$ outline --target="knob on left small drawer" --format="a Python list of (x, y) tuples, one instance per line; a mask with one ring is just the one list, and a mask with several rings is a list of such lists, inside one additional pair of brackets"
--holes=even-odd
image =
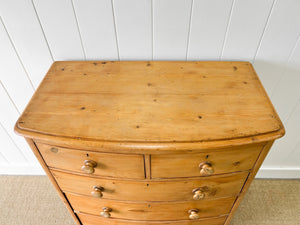
[(97, 163), (95, 161), (91, 160), (86, 160), (85, 159), (84, 164), (81, 168), (81, 170), (85, 173), (89, 174), (93, 174), (95, 171), (95, 169), (94, 169), (97, 165)]

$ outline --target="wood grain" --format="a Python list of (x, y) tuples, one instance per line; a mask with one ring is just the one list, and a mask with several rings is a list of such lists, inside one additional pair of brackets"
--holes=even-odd
[(254, 165), (254, 167), (250, 174), (249, 175), (242, 189), (241, 190), (239, 197), (237, 198), (229, 215), (224, 225), (229, 225), (230, 221), (232, 218), (239, 205), (243, 199), (244, 196), (248, 189), (249, 189), (250, 185), (255, 177), (264, 160), (273, 144), (274, 141), (270, 141), (265, 145), (258, 158)]
[(124, 220), (116, 219), (108, 218), (110, 219), (103, 218), (99, 216), (92, 215), (81, 213), (76, 213), (82, 222), (83, 224), (88, 225), (100, 225), (98, 224), (105, 225), (156, 225), (223, 225), (226, 218), (226, 216), (202, 219), (195, 221), (186, 221), (188, 220), (182, 221), (163, 221), (165, 222), (159, 221), (140, 221)]
[(59, 195), (63, 202), (66, 207), (75, 221), (77, 225), (81, 225), (81, 224), (77, 217), (73, 211), (73, 210), (65, 196), (59, 187), (55, 179), (52, 175), (43, 158), (33, 140), (26, 138), (26, 140), (33, 152), (36, 157), (41, 165), (43, 169), (47, 175), (49, 179)]
[(229, 173), (239, 171), (247, 170), (251, 169), (259, 154), (263, 146), (261, 145), (252, 145), (248, 146), (244, 146), (239, 148), (228, 148), (221, 151), (209, 151), (204, 153), (192, 154), (185, 154), (151, 155), (151, 174), (152, 178), (161, 178), (184, 177), (201, 176), (200, 171), (199, 165), (202, 163), (208, 162), (211, 164), (214, 171), (214, 175), (218, 174)]
[(62, 171), (51, 170), (52, 174), (55, 178), (61, 189), (65, 192), (69, 192), (83, 195), (90, 196), (94, 186), (100, 186), (104, 188), (102, 199), (126, 200), (131, 201), (176, 201), (193, 200), (193, 190), (196, 188), (201, 188), (205, 194), (205, 199), (212, 199), (224, 197), (230, 197), (238, 195), (249, 173), (247, 172), (211, 177), (206, 177), (195, 179), (181, 179), (162, 181), (131, 181), (112, 179), (101, 179), (92, 177), (82, 176), (61, 172)]
[(99, 216), (103, 207), (108, 207), (112, 209), (110, 213), (112, 218), (136, 220), (151, 220), (155, 221), (172, 220), (187, 220), (189, 217), (188, 211), (191, 209), (198, 209), (199, 211), (200, 218), (210, 217), (228, 214), (236, 198), (236, 197), (223, 198), (211, 200), (195, 201), (173, 202), (147, 202), (143, 203), (131, 202), (130, 203), (126, 202), (102, 199), (66, 193), (66, 195), (75, 212), (81, 212)]
[(96, 175), (106, 177), (115, 177), (132, 178), (130, 179), (138, 178), (143, 179), (145, 178), (144, 169), (144, 164), (143, 155), (128, 155), (105, 153), (100, 153), (88, 151), (83, 151), (72, 149), (63, 148), (59, 147), (36, 143), (44, 159), (49, 167), (56, 168), (64, 170), (77, 172), (80, 173), (84, 173), (81, 168), (84, 164), (84, 160), (91, 160), (97, 162), (93, 175)]
[(17, 124), (17, 132), (30, 131), (32, 135), (39, 133), (58, 137), (68, 137), (82, 140), (86, 139), (101, 141), (130, 142), (200, 142), (216, 140), (238, 139), (251, 136), (257, 136), (268, 133), (274, 135), (282, 133), (283, 127), (272, 107), (251, 65), (245, 62), (55, 62)]
[(190, 219), (194, 219), (200, 223), (223, 224), (228, 213), (227, 225), (263, 161), (274, 140), (284, 135), (284, 128), (256, 74), (251, 64), (244, 62), (108, 62), (104, 61), (84, 62), (55, 62), (15, 126), (17, 133), (35, 140), (34, 151), (69, 209), (73, 209), (89, 224), (94, 217), (96, 221), (101, 221), (99, 215), (105, 216), (109, 224), (147, 223), (167, 224), (173, 221), (179, 224), (195, 224)]

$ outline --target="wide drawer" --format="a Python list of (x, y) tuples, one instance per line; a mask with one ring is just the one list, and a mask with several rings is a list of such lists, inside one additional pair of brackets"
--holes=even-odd
[(224, 224), (227, 217), (227, 216), (216, 217), (210, 218), (201, 219), (193, 221), (192, 220), (186, 221), (152, 221), (151, 222), (147, 221), (134, 221), (114, 219), (111, 218), (109, 219), (98, 216), (81, 213), (77, 213), (77, 215), (81, 221), (83, 225), (135, 225), (222, 225)]
[(79, 195), (66, 193), (66, 195), (74, 211), (84, 213), (95, 215), (100, 215), (104, 207), (109, 208), (113, 211), (110, 212), (112, 218), (135, 220), (152, 220), (156, 221), (173, 220), (185, 220), (189, 219), (189, 210), (194, 209), (199, 210), (198, 214), (200, 218), (211, 217), (228, 214), (236, 198), (236, 197), (223, 198), (211, 200), (195, 201), (171, 202), (128, 202), (111, 200), (101, 199)]
[(188, 177), (206, 176), (211, 175), (230, 173), (239, 171), (243, 171), (251, 169), (256, 161), (263, 146), (264, 145), (255, 145), (239, 147), (235, 147), (222, 149), (201, 153), (179, 154), (173, 154), (151, 155), (151, 178), (165, 178)]
[(92, 167), (94, 171), (90, 174), (106, 177), (115, 177), (145, 179), (144, 168), (144, 162), (143, 155), (133, 154), (124, 154), (102, 153), (89, 151), (77, 150), (53, 146), (48, 145), (39, 143), (36, 143), (38, 148), (42, 155), (46, 163), (50, 167), (80, 173), (87, 173), (82, 170), (86, 160), (91, 160), (97, 163), (97, 165)]
[[(233, 174), (223, 175), (212, 177), (203, 177), (195, 179), (182, 179), (170, 181), (131, 181), (112, 179), (106, 179), (83, 176), (66, 173), (60, 171), (52, 170), (51, 171), (63, 192), (70, 192), (90, 196), (102, 197), (99, 194), (99, 188), (104, 188), (100, 193), (104, 199), (126, 200), (139, 201), (180, 201), (198, 199), (200, 201), (203, 199), (209, 199), (234, 196), (238, 195), (243, 185), (248, 174), (248, 172), (242, 172)], [(98, 192), (95, 193), (94, 187), (98, 187)]]

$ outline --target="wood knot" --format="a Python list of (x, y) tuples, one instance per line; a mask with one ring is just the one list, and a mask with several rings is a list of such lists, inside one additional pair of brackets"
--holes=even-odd
[(240, 165), (240, 162), (234, 162), (233, 165), (236, 166)]

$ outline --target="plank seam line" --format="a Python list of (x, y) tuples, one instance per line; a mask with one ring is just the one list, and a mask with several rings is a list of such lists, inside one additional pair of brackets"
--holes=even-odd
[[(297, 151), (298, 147), (300, 144), (300, 140), (299, 140), (292, 149), (292, 150), (287, 157), (287, 158), (293, 154)], [(299, 103), (299, 102), (298, 101), (298, 103)], [(297, 103), (297, 105), (298, 105), (298, 104)]]
[(264, 38), (265, 34), (265, 32), (268, 26), (269, 26), (269, 22), (272, 14), (273, 12), (274, 7), (277, 2), (277, 0), (273, 0), (273, 2), (271, 8), (269, 12), (269, 14), (266, 21), (263, 31), (260, 38), (259, 43), (256, 49), (254, 56), (252, 60), (252, 63), (254, 63), (256, 59), (258, 52), (261, 47), (263, 38)]
[[(293, 108), (289, 114), (286, 120), (286, 127), (288, 122), (290, 120), (292, 116), (295, 112), (297, 109), (300, 102), (299, 98), (298, 100)], [(293, 147), (290, 148), (292, 149), (291, 152), (284, 157), (283, 161), (288, 161), (289, 157), (297, 150), (297, 146), (300, 144), (300, 140), (297, 142), (296, 143)]]
[(114, 26), (115, 36), (117, 51), (118, 57), (118, 61), (120, 61), (120, 57), (119, 44), (117, 32), (115, 13), (114, 0), (111, 0), (112, 12)]
[(86, 60), (86, 54), (83, 43), (81, 32), (79, 25), (78, 19), (76, 13), (74, 5), (73, 0), (70, 0), (72, 7), (73, 12), (75, 19), (78, 32), (79, 36), (82, 49), (84, 57), (84, 60)]
[(155, 0), (151, 0), (151, 24), (152, 22), (151, 26), (151, 30), (152, 34), (151, 32), (152, 38), (152, 62), (154, 59), (154, 17), (153, 12), (154, 14), (153, 7), (153, 1)]
[(286, 61), (284, 66), (284, 70), (283, 72), (271, 91), (271, 97), (273, 97), (275, 92), (274, 90), (278, 87), (281, 82), (283, 78), (284, 77), (285, 77), (288, 71), (288, 67), (289, 63), (295, 52), (297, 47), (298, 47), (299, 42), (300, 38), (300, 33), (289, 55), (287, 60)]
[[(13, 106), (19, 115), (20, 115), (20, 113), (18, 109), (13, 100), (9, 94), (7, 90), (1, 81), (0, 79), (0, 87), (1, 85), (3, 89), (7, 96), (11, 102)], [(20, 152), (21, 152), (21, 150), (13, 139), (4, 127), (0, 121), (0, 124), (10, 138), (11, 140)], [(30, 158), (27, 158), (27, 153), (26, 155), (24, 154), (23, 153), (24, 158), (28, 161), (29, 164), (30, 162)], [(7, 161), (9, 162), (8, 159)]]
[(43, 28), (38, 14), (34, 3), (33, 0), (31, 0), (32, 5), (35, 12), (36, 17), (40, 26), (42, 33), (48, 49), (51, 57), (52, 59), (53, 62), (54, 60), (54, 58), (51, 50), (47, 39)]
[[(9, 160), (7, 159), (3, 153), (2, 154), (0, 150), (0, 157), (2, 157), (4, 159), (5, 163), (10, 164)], [(3, 124), (2, 126), (1, 121), (0, 123), (2, 128), (3, 128)], [(2, 166), (3, 166), (3, 165), (2, 164)]]
[(20, 112), (13, 100), (9, 94), (7, 90), (3, 84), (1, 80), (0, 81), (0, 86), (2, 86), (2, 87), (6, 93), (8, 97), (12, 103), (14, 107), (20, 116)]
[(286, 120), (285, 119), (285, 124), (287, 124), (289, 122), (290, 118), (294, 113), (297, 109), (298, 105), (300, 102), (299, 98), (296, 103), (289, 114)]
[(190, 16), (189, 21), (187, 41), (186, 52), (186, 61), (188, 61), (188, 55), (190, 40), (191, 27), (193, 11), (195, 10), (193, 10), (194, 6), (194, 0), (191, 0)]
[(24, 154), (16, 144), (15, 142), (5, 128), (0, 121), (0, 126), (8, 136), (16, 148), (19, 152), (20, 154), (24, 159), (27, 163), (31, 163), (30, 162)]
[(231, 22), (233, 11), (234, 6), (235, 4), (235, 0), (233, 0), (231, 6), (230, 13), (227, 24), (226, 29), (226, 31), (224, 37), (222, 48), (219, 58), (220, 61), (223, 57), (223, 55), (224, 51), (228, 36), (229, 29)]
[(35, 89), (33, 84), (25, 67), (18, 52), (17, 51), (17, 50), (7, 29), (5, 25), (2, 17), (0, 17), (0, 24), (2, 24), (5, 31), (13, 48), (16, 55), (26, 75), (27, 79), (28, 79), (33, 90), (34, 91)]

